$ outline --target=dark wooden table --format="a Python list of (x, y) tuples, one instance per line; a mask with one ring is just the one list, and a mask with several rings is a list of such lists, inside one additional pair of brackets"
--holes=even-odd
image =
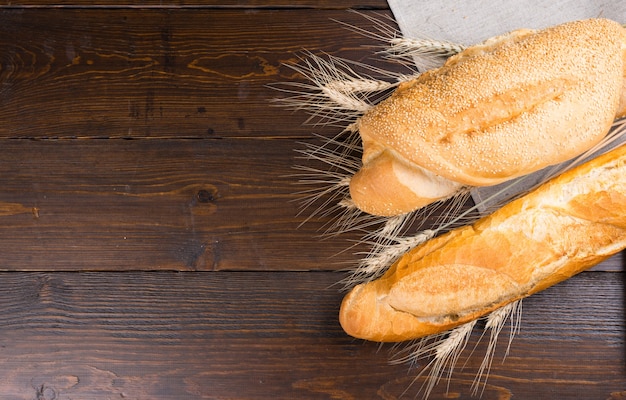
[[(396, 399), (406, 389), (417, 372), (406, 365), (388, 365), (392, 347), (347, 338), (336, 320), (342, 294), (334, 284), (346, 275), (340, 271), (359, 257), (343, 250), (356, 238), (350, 234), (322, 242), (317, 236), (326, 220), (313, 220), (299, 227), (305, 216), (298, 216), (292, 165), (297, 164), (295, 148), (313, 139), (313, 133), (334, 136), (335, 128), (302, 126), (305, 116), (269, 105), (277, 93), (266, 85), (301, 78), (283, 63), (295, 61), (304, 48), (363, 61), (370, 40), (341, 26), (334, 19), (368, 25), (348, 8), (391, 15), (384, 0), (273, 2), (248, 1), (150, 0), (139, 2), (72, 0), (43, 5), (37, 0), (3, 2), (0, 13), (0, 399)], [(498, 349), (483, 399), (617, 399), (626, 397), (626, 363), (623, 260), (619, 256), (525, 301), (521, 330), (503, 364), (504, 340)], [(448, 398), (467, 398), (474, 373), (482, 358), (474, 353), (450, 380)], [(445, 398), (446, 383), (440, 384), (431, 398)], [(478, 330), (469, 346), (479, 342)]]

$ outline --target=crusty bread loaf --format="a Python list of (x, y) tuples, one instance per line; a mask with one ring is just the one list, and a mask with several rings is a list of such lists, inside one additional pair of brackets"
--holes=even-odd
[(626, 30), (616, 22), (603, 19), (592, 19), (568, 23), (540, 31), (521, 30), (491, 39), (451, 57), (441, 68), (426, 72), (417, 78), (401, 84), (391, 96), (365, 113), (358, 124), (363, 146), (363, 168), (351, 179), (350, 195), (358, 208), (372, 214), (390, 216), (412, 211), (436, 200), (451, 196), (463, 186), (482, 186), (493, 185), (569, 159), (587, 150), (605, 136), (617, 115), (626, 114)]
[(355, 287), (344, 299), (340, 312), (340, 322), (346, 332), (355, 337), (377, 341), (404, 341), (444, 331), (473, 320), (509, 303), (530, 295), (568, 278), (596, 264), (626, 247), (626, 144), (563, 174), (472, 225), (460, 228), (426, 242), (402, 256), (381, 278)]

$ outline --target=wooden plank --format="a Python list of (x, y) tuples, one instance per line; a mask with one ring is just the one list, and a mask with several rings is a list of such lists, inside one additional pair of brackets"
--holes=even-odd
[(295, 178), (291, 177), (294, 160), (293, 142), (287, 140), (242, 139), (238, 140), (158, 140), (142, 141), (112, 140), (28, 141), (6, 140), (1, 144), (0, 163), (0, 270), (148, 270), (163, 269), (186, 270), (264, 270), (308, 270), (344, 268), (343, 262), (355, 259), (350, 252), (336, 257), (358, 236), (348, 235), (340, 239), (320, 243), (319, 230), (328, 219), (316, 220), (299, 227), (307, 215), (298, 216)]
[[(130, 272), (126, 273), (2, 273), (0, 279), (0, 300), (3, 305), (0, 328), (0, 384), (4, 398), (83, 398), (226, 399), (324, 398), (345, 399), (376, 398), (397, 399), (418, 372), (404, 365), (388, 366), (392, 348), (345, 337), (335, 318), (342, 294), (328, 287), (336, 280), (336, 273), (208, 273)], [(610, 273), (585, 273), (526, 300), (521, 330), (503, 364), (498, 361), (503, 356), (506, 338), (502, 338), (483, 398), (590, 398), (605, 399), (626, 389), (624, 338), (623, 275)], [(469, 387), (482, 357), (484, 340), (468, 359), (464, 369), (453, 375), (447, 396), (445, 382), (436, 387), (434, 398), (470, 398)], [(476, 346), (481, 331), (474, 332), (467, 349)], [(403, 398), (414, 397), (415, 384)]]
[(272, 100), (283, 95), (267, 85), (303, 79), (284, 64), (297, 62), (302, 50), (323, 51), (358, 61), (374, 51), (364, 51), (363, 46), (373, 44), (372, 40), (350, 31), (332, 18), (363, 26), (372, 25), (364, 17), (342, 10), (263, 10), (252, 12), (242, 9), (231, 10), (25, 9), (0, 9), (0, 137), (25, 138), (193, 138), (279, 136), (309, 137), (312, 132), (336, 134), (338, 129), (302, 126), (307, 116), (273, 106)]

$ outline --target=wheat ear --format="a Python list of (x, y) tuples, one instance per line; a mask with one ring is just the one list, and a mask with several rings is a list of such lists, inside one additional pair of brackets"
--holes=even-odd
[(519, 330), (521, 317), (522, 300), (510, 303), (499, 309), (493, 312), (486, 317), (485, 330), (489, 330), (490, 336), (484, 358), (479, 368), (475, 379), (472, 385), (472, 395), (476, 396), (481, 386), (483, 391), (490, 371), (499, 335), (507, 321), (510, 320), (511, 328), (507, 347), (504, 358), (508, 355), (511, 343), (514, 337)]
[(461, 52), (466, 48), (464, 46), (448, 41), (439, 41), (427, 38), (409, 38), (400, 37), (389, 40), (390, 47), (387, 52), (396, 57), (444, 57), (446, 58)]
[(425, 399), (429, 397), (434, 388), (445, 374), (450, 378), (461, 354), (466, 347), (473, 330), (477, 322), (475, 320), (458, 327), (446, 333), (435, 335), (421, 339), (405, 348), (402, 352), (407, 354), (402, 357), (391, 360), (393, 364), (402, 364), (407, 363), (416, 366), (420, 360), (427, 358), (432, 358), (421, 370), (401, 395), (406, 394), (419, 378), (426, 375), (426, 379), (418, 391)]
[[(348, 127), (373, 106), (374, 98), (378, 99), (381, 93), (395, 87), (403, 80), (405, 76), (361, 63), (347, 60), (327, 54), (317, 55), (306, 51), (299, 64), (286, 65), (306, 78), (307, 82), (283, 82), (272, 85), (272, 87), (287, 94), (289, 97), (275, 99), (276, 103), (287, 108), (295, 110), (303, 110), (311, 116), (305, 123), (339, 126), (343, 128)], [(373, 75), (382, 76), (374, 79)]]
[(432, 39), (425, 35), (420, 35), (416, 37), (405, 37), (395, 26), (395, 21), (391, 18), (379, 13), (370, 15), (354, 11), (372, 24), (370, 30), (338, 21), (351, 30), (382, 43), (379, 53), (383, 58), (389, 59), (411, 70), (422, 71), (438, 67), (442, 65), (445, 59), (464, 50), (465, 46), (449, 41)]
[[(470, 337), (480, 319), (477, 319), (446, 332), (422, 338), (398, 350), (398, 346), (393, 349), (397, 351), (390, 363), (397, 364), (408, 364), (413, 368), (419, 367), (419, 362), (424, 359), (431, 360), (423, 367), (403, 393), (405, 395), (418, 379), (425, 376), (425, 380), (418, 392), (426, 400), (435, 388), (445, 376), (449, 382), (461, 355), (466, 348)], [(504, 357), (507, 356), (513, 339), (519, 330), (521, 315), (521, 299), (503, 307), (482, 318), (485, 322), (484, 332), (477, 341), (476, 346), (480, 343), (486, 332), (489, 332), (489, 340), (485, 356), (478, 370), (471, 388), (473, 397), (479, 395), (480, 388), (484, 389), (492, 363), (495, 352), (496, 344), (504, 326), (509, 322), (511, 327), (507, 348)]]

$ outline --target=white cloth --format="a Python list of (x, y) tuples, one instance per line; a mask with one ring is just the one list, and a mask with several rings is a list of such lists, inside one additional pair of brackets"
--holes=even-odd
[(389, 5), (402, 32), (405, 37), (426, 37), (434, 39), (450, 41), (465, 45), (473, 45), (493, 36), (500, 35), (519, 28), (538, 29), (573, 20), (600, 17), (611, 19), (621, 23), (626, 23), (626, 0), (470, 0), (466, 1), (452, 0), (388, 0)]

